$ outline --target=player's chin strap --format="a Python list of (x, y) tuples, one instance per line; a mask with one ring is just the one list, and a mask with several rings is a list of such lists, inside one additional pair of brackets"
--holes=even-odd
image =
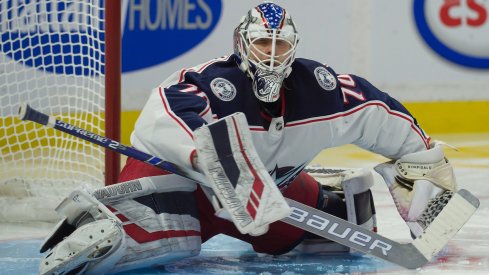
[(246, 119), (243, 113), (237, 113), (204, 126), (194, 131), (195, 142), (198, 158), (197, 166), (206, 176), (215, 194), (211, 201), (216, 209), (216, 215), (224, 218), (229, 217), (242, 234), (260, 235), (267, 232), (269, 224), (286, 217), (290, 214), (291, 210), (278, 188), (256, 153)]

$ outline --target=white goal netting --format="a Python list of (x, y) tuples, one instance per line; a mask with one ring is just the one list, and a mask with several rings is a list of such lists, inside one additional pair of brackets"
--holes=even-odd
[(104, 135), (104, 36), (104, 10), (102, 0), (67, 1), (53, 0), (40, 1), (18, 0), (1, 0), (0, 5), (0, 186), (0, 221), (51, 221), (56, 219), (54, 208), (64, 196), (76, 187), (86, 183), (102, 187), (104, 179), (104, 149), (79, 139), (33, 123), (20, 121), (16, 116), (19, 105), (24, 101), (36, 109), (96, 133)]

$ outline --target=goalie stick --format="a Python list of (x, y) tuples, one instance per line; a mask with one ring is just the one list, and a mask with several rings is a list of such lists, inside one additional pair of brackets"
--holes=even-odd
[[(466, 190), (462, 189), (455, 193), (439, 214), (420, 236), (410, 243), (399, 243), (362, 227), (290, 199), (286, 199), (293, 212), (281, 221), (317, 235), (331, 240), (364, 253), (369, 254), (410, 269), (421, 267), (432, 259), (462, 227), (474, 213), (479, 206), (479, 200)], [(26, 104), (22, 104), (19, 109), (19, 118), (23, 120), (29, 120), (58, 130), (115, 151), (126, 156), (131, 157), (202, 184), (202, 177), (196, 177), (197, 172), (190, 173), (169, 162), (124, 145), (118, 142), (56, 119), (52, 116), (36, 111)]]

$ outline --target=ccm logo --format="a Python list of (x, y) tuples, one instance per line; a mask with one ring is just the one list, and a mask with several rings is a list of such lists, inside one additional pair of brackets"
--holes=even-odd
[(371, 250), (380, 250), (383, 255), (387, 256), (388, 252), (392, 247), (392, 245), (377, 239), (372, 238), (371, 236), (358, 231), (352, 229), (348, 227), (339, 228), (339, 224), (331, 221), (322, 217), (312, 214), (302, 209), (291, 206), (292, 212), (288, 217), (298, 222), (304, 223), (310, 227), (314, 229), (327, 232), (332, 235), (342, 239), (346, 239), (350, 242), (364, 247), (367, 247)]

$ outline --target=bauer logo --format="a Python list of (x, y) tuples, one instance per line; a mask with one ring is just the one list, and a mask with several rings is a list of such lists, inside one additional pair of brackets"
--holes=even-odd
[(23, 64), (43, 70), (62, 74), (95, 75), (103, 73), (104, 69), (102, 63), (96, 64), (98, 60), (103, 60), (104, 45), (103, 20), (94, 19), (103, 17), (103, 1), (78, 1), (74, 2), (62, 1), (7, 0), (0, 2), (0, 50), (9, 57)]
[(142, 1), (128, 1), (123, 32), (123, 71), (128, 72), (156, 65), (167, 61), (187, 52), (199, 44), (212, 32), (220, 18), (222, 7), (221, 0), (162, 0)]
[(414, 18), (419, 32), (426, 43), (438, 54), (444, 58), (454, 63), (471, 68), (485, 69), (489, 69), (489, 1), (485, 0), (414, 0)]

